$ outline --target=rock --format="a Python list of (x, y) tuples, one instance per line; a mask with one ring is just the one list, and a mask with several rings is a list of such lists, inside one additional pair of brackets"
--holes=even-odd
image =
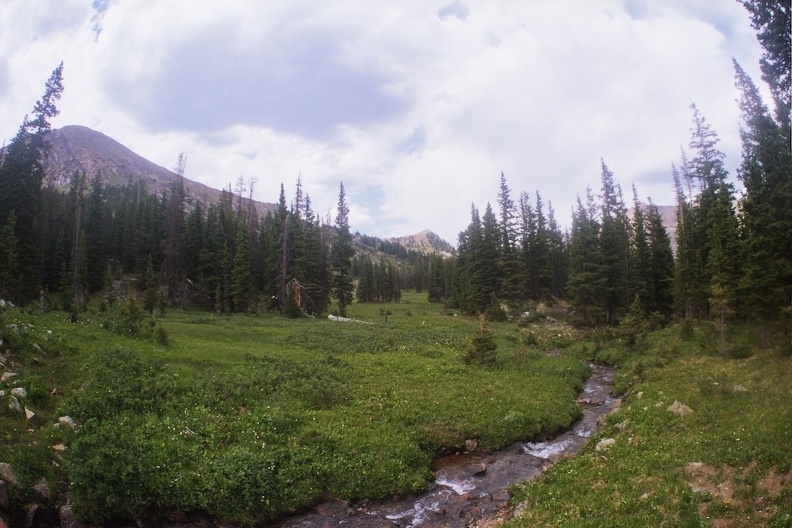
[(10, 394), (21, 398), (26, 398), (27, 394), (26, 390), (22, 387), (18, 387), (11, 389)]
[(15, 377), (19, 377), (19, 374), (14, 372), (4, 372), (0, 378), (0, 382), (5, 382)]
[(616, 444), (616, 440), (612, 438), (606, 438), (597, 443), (596, 448), (595, 446), (596, 451), (601, 451), (606, 449)]
[(476, 450), (478, 446), (478, 440), (476, 439), (466, 439), (464, 445), (465, 451), (470, 452), (472, 452)]
[(615, 428), (616, 427), (622, 431), (626, 429), (630, 422), (630, 420), (629, 418), (617, 424), (616, 424)]
[(6, 394), (5, 390), (0, 390), (0, 397), (4, 397)]
[(473, 474), (473, 476), (482, 476), (486, 474), (487, 470), (487, 465), (484, 463), (480, 463), (476, 468)]
[(52, 446), (52, 449), (57, 452), (62, 452), (68, 449), (68, 448), (65, 444), (61, 443)]
[(76, 520), (71, 510), (71, 505), (67, 504), (60, 507), (59, 514), (60, 524), (60, 528), (86, 528), (86, 525)]
[(73, 419), (69, 416), (65, 415), (58, 418), (58, 423), (64, 425), (66, 425), (72, 428), (76, 428), (77, 426)]
[(748, 389), (741, 385), (736, 385), (733, 387), (733, 391), (736, 392), (747, 392)]
[(34, 412), (30, 409), (26, 407), (25, 406), (24, 411), (25, 415), (27, 420), (30, 420), (35, 416), (35, 412)]
[(695, 413), (691, 408), (684, 404), (675, 400), (667, 409), (670, 412), (679, 416), (685, 416)]
[(39, 503), (46, 504), (50, 504), (52, 497), (50, 489), (46, 478), (42, 477), (32, 488), (34, 496)]
[(0, 481), (0, 511), (8, 511), (10, 505), (8, 491), (8, 484), (4, 481)]
[(17, 399), (13, 396), (9, 396), (8, 401), (8, 407), (11, 412), (16, 413), (21, 413), (22, 411), (22, 407)]
[(15, 473), (10, 465), (6, 463), (0, 463), (0, 480), (5, 482), (12, 486), (17, 486), (18, 482)]

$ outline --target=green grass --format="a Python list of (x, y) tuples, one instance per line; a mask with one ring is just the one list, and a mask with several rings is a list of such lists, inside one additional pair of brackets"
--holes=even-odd
[[(500, 448), (518, 440), (542, 436), (569, 425), (580, 413), (573, 400), (589, 370), (581, 361), (568, 357), (546, 357), (517, 325), (490, 323), (498, 348), (498, 361), (489, 368), (470, 366), (461, 360), (479, 321), (459, 316), (423, 301), (424, 296), (406, 292), (401, 304), (350, 305), (349, 316), (372, 324), (330, 322), (325, 319), (290, 320), (274, 315), (252, 317), (171, 311), (158, 320), (169, 344), (148, 336), (120, 336), (107, 330), (106, 315), (88, 312), (71, 324), (64, 313), (33, 315), (16, 310), (2, 312), (2, 336), (21, 377), (6, 386), (26, 386), (28, 403), (38, 414), (30, 423), (0, 406), (0, 460), (13, 464), (21, 484), (12, 516), (21, 517), (30, 486), (44, 475), (58, 492), (67, 492), (76, 513), (91, 522), (102, 522), (114, 516), (136, 517), (199, 509), (236, 522), (253, 523), (310, 505), (329, 492), (347, 498), (377, 498), (420, 490), (431, 475), (431, 461), (437, 450), (461, 448), (467, 438), (476, 438), (483, 448)], [(61, 413), (70, 413), (81, 425), (77, 431), (51, 427)], [(50, 447), (63, 442), (70, 448), (61, 456)], [(17, 324), (21, 335), (11, 335), (8, 324)]]
[[(575, 458), (562, 460), (540, 479), (515, 489), (519, 515), (505, 525), (509, 527), (536, 526), (786, 526), (792, 524), (792, 444), (792, 363), (788, 354), (779, 352), (784, 346), (760, 348), (748, 329), (736, 327), (731, 338), (738, 357), (712, 346), (710, 331), (703, 325), (687, 336), (681, 325), (651, 334), (640, 352), (623, 352), (617, 345), (576, 343), (577, 353), (618, 360), (620, 367), (617, 385), (628, 393), (621, 409), (608, 417), (607, 424)], [(695, 411), (686, 417), (673, 414), (667, 410), (676, 400)], [(612, 447), (599, 451), (594, 447), (605, 437), (616, 440)]]

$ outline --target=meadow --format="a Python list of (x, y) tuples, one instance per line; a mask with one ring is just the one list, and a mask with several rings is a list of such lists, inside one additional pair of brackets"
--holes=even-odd
[(722, 349), (719, 334), (711, 324), (684, 322), (648, 334), (631, 351), (603, 335), (573, 344), (566, 353), (619, 364), (615, 388), (626, 395), (621, 409), (608, 416), (607, 422), (576, 457), (561, 460), (540, 479), (514, 488), (513, 502), (517, 515), (504, 526), (508, 528), (553, 526), (578, 527), (626, 526), (743, 527), (791, 527), (792, 523), (792, 365), (788, 329), (770, 337), (762, 327), (732, 324), (726, 337), (729, 347)]
[[(58, 502), (68, 498), (77, 517), (99, 524), (114, 518), (144, 518), (198, 510), (241, 524), (252, 524), (307, 507), (331, 495), (347, 499), (384, 497), (420, 491), (431, 477), (431, 463), (435, 455), (462, 449), (466, 440), (476, 440), (481, 449), (503, 448), (517, 440), (541, 438), (570, 425), (581, 413), (574, 401), (589, 368), (576, 357), (548, 357), (543, 351), (568, 343), (561, 334), (544, 334), (508, 323), (489, 323), (498, 348), (494, 365), (471, 365), (462, 359), (480, 322), (425, 302), (425, 296), (406, 292), (399, 304), (353, 304), (348, 315), (368, 324), (305, 318), (293, 320), (270, 314), (223, 316), (205, 312), (169, 310), (155, 321), (143, 320), (140, 332), (129, 332), (115, 309), (105, 313), (96, 306), (73, 321), (63, 312), (34, 313), (10, 308), (0, 312), (5, 370), (20, 374), (2, 384), (0, 391), (23, 386), (27, 393), (22, 403), (37, 414), (29, 420), (3, 403), (0, 409), (0, 461), (12, 465), (19, 483), (12, 491), (10, 519), (20, 519), (32, 497), (31, 487), (44, 476)], [(80, 427), (53, 426), (63, 414), (72, 417)]]

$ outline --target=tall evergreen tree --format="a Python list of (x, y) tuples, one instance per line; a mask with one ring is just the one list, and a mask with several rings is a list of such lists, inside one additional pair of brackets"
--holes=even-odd
[(602, 160), (601, 164), (602, 192), (601, 223), (599, 235), (605, 276), (603, 295), (606, 323), (613, 324), (628, 309), (631, 303), (630, 297), (629, 276), (630, 265), (629, 260), (629, 246), (630, 236), (626, 208), (623, 201), (620, 187), (615, 182), (612, 172)]
[(237, 312), (246, 312), (250, 307), (252, 300), (253, 284), (250, 260), (250, 253), (248, 233), (245, 224), (245, 216), (243, 213), (240, 222), (241, 224), (238, 229), (235, 244), (235, 252), (233, 258), (233, 265), (231, 289), (234, 310)]
[(745, 257), (744, 272), (739, 283), (739, 297), (749, 317), (767, 320), (779, 314), (779, 308), (792, 303), (792, 151), (788, 140), (783, 133), (783, 127), (776, 123), (762, 100), (759, 91), (750, 78), (735, 61), (736, 84), (741, 93), (740, 104), (743, 124), (741, 128), (742, 148), (742, 162), (737, 174), (743, 184), (744, 192), (740, 202), (740, 216), (742, 228), (742, 244)]
[(343, 183), (341, 183), (339, 193), (337, 212), (335, 220), (335, 234), (331, 250), (331, 259), (330, 263), (332, 271), (332, 293), (338, 304), (340, 316), (346, 317), (347, 306), (351, 304), (353, 293), (353, 282), (351, 274), (351, 261), (354, 254), (354, 249), (352, 245), (352, 236), (349, 230), (349, 209), (347, 205)]
[(499, 246), (498, 265), (500, 278), (498, 288), (501, 298), (512, 303), (518, 302), (526, 296), (526, 269), (520, 265), (520, 258), (518, 240), (518, 234), (517, 209), (503, 173), (501, 173), (498, 197), (499, 215)]
[(43, 278), (43, 243), (41, 219), (41, 192), (44, 173), (42, 161), (47, 149), (44, 135), (50, 128), (50, 119), (59, 113), (55, 103), (60, 99), (63, 90), (62, 77), (63, 64), (61, 63), (52, 73), (45, 85), (45, 93), (34, 106), (32, 120), (26, 116), (15, 137), (8, 146), (0, 164), (0, 208), (6, 221), (8, 212), (15, 211), (17, 248), (20, 278), (18, 303), (23, 304), (37, 297)]
[(572, 221), (572, 229), (569, 246), (570, 267), (567, 288), (570, 301), (585, 324), (595, 324), (605, 320), (604, 293), (607, 279), (602, 252), (598, 238), (600, 226), (597, 220), (597, 209), (590, 189), (587, 189), (587, 205), (578, 198)]
[(0, 229), (0, 299), (12, 299), (17, 298), (19, 283), (18, 257), (17, 252), (18, 242), (16, 236), (16, 220), (15, 211), (13, 210), (8, 213), (8, 217)]
[(645, 216), (636, 188), (633, 185), (633, 203), (632, 242), (630, 264), (631, 268), (630, 273), (631, 278), (630, 285), (630, 298), (634, 300), (638, 298), (641, 303), (641, 309), (646, 313), (656, 312), (655, 300), (652, 294), (651, 275), (651, 253), (649, 245)]
[(650, 281), (649, 285), (650, 291), (651, 309), (665, 316), (671, 316), (674, 306), (673, 287), (675, 262), (671, 242), (658, 209), (650, 200), (647, 218), (647, 230), (650, 258)]
[(180, 154), (176, 171), (176, 178), (172, 184), (165, 211), (165, 233), (163, 243), (163, 253), (164, 257), (163, 266), (168, 302), (173, 303), (182, 291), (182, 244), (184, 236), (184, 204), (185, 196), (183, 178), (186, 161), (184, 154)]

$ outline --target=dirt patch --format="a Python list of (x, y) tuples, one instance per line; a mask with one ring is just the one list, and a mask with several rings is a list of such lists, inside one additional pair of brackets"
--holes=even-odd
[(707, 499), (700, 504), (698, 510), (701, 516), (711, 521), (716, 528), (726, 528), (749, 527), (765, 523), (777, 513), (776, 500), (784, 490), (792, 485), (792, 472), (780, 475), (773, 468), (757, 479), (756, 475), (758, 464), (754, 462), (742, 470), (726, 465), (719, 467), (704, 464), (700, 462), (690, 462), (682, 470), (684, 476), (694, 491), (707, 494)]

